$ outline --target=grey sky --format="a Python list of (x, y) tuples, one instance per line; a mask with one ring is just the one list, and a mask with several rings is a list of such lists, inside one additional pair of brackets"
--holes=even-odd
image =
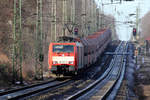
[[(136, 21), (136, 16), (129, 17), (129, 14), (133, 13), (136, 14), (136, 8), (139, 7), (140, 9), (140, 18), (145, 15), (149, 10), (150, 12), (150, 0), (136, 0), (132, 2), (128, 1), (128, 2), (123, 1), (122, 4), (114, 4), (104, 5), (107, 3), (111, 3), (111, 0), (96, 0), (98, 5), (99, 5), (100, 8), (102, 8), (102, 3), (104, 4), (103, 9), (106, 14), (110, 14), (115, 16), (113, 17), (115, 17), (117, 22), (116, 25), (117, 27), (116, 28), (119, 39), (124, 40), (128, 40), (131, 38), (132, 32), (132, 30), (131, 26), (130, 28), (128, 24), (124, 24), (120, 23), (121, 22), (130, 21)], [(116, 0), (115, 3), (117, 2)], [(121, 21), (119, 22), (117, 21)]]

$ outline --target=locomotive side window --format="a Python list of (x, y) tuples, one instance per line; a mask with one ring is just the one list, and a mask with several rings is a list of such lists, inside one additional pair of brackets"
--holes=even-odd
[(64, 52), (69, 53), (74, 52), (74, 46), (72, 45), (53, 45), (53, 52), (58, 52), (56, 53), (60, 52)]

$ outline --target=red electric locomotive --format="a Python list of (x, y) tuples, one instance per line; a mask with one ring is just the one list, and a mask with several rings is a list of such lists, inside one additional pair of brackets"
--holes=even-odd
[(69, 73), (69, 72), (76, 73), (79, 68), (80, 70), (83, 66), (83, 45), (81, 43), (77, 42), (75, 43), (51, 43), (49, 47), (49, 68), (52, 72), (53, 73), (57, 75), (64, 74), (62, 75)]

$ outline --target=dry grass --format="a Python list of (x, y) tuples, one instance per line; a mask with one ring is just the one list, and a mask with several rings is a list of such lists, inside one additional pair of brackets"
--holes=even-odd
[(10, 65), (9, 64), (5, 64), (3, 63), (4, 64), (0, 64), (0, 88), (5, 88), (3, 87), (9, 86), (10, 82), (11, 84), (12, 76), (12, 71), (10, 67), (9, 68)]

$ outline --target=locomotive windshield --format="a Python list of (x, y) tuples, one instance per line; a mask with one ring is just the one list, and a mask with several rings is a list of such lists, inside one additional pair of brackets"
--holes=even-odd
[(56, 53), (61, 52), (67, 52), (65, 53), (70, 52), (68, 53), (74, 52), (74, 46), (72, 45), (53, 45), (53, 52), (58, 52)]

